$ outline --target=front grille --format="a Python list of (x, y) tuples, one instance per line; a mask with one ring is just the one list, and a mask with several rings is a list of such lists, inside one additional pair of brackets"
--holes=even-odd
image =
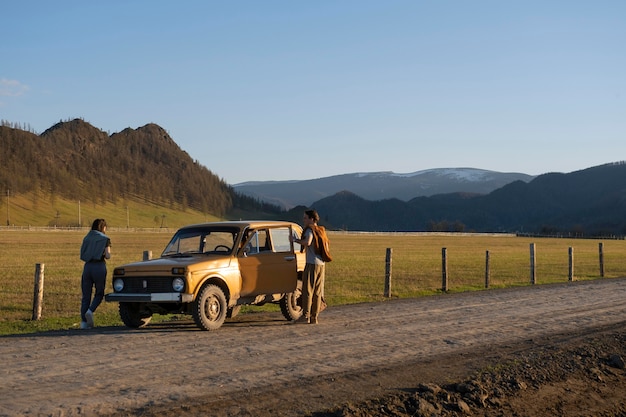
[(173, 277), (123, 277), (125, 284), (121, 293), (166, 293), (173, 292), (172, 285)]

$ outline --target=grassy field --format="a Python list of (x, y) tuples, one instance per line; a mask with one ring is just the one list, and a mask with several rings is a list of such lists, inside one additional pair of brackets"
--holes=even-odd
[[(605, 279), (626, 276), (626, 240), (549, 239), (488, 235), (380, 234), (334, 232), (330, 236), (334, 261), (327, 265), (326, 282), (326, 297), (329, 305), (379, 301), (384, 301), (386, 250), (393, 249), (392, 265), (391, 296), (403, 298), (435, 295), (442, 292), (442, 248), (446, 248), (448, 267), (448, 288), (450, 292), (481, 290), (485, 289), (485, 264), (486, 250), (490, 255), (490, 288), (530, 285), (530, 244), (534, 242), (536, 249), (536, 283), (541, 284), (568, 281), (569, 247), (574, 250), (574, 280), (600, 279), (599, 243), (603, 243)], [(80, 277), (83, 265), (78, 256), (81, 242), (86, 231), (66, 231), (18, 230), (2, 228), (0, 235), (0, 335), (35, 332), (44, 330), (77, 328), (80, 318)], [(122, 228), (107, 231), (112, 240), (112, 260), (108, 263), (107, 293), (110, 287), (110, 273), (116, 265), (141, 260), (144, 251), (149, 250), (158, 257), (174, 230), (150, 231), (127, 231)], [(42, 320), (31, 321), (32, 312), (35, 264), (44, 264), (44, 299)], [(97, 325), (121, 325), (117, 312), (117, 303), (103, 303), (96, 312)]]
[(167, 208), (146, 202), (119, 199), (117, 203), (103, 202), (96, 204), (92, 202), (69, 200), (59, 197), (54, 197), (49, 194), (29, 192), (30, 193), (12, 195), (9, 200), (5, 197), (0, 199), (0, 215), (2, 219), (2, 225), (10, 225), (18, 228), (33, 227), (47, 227), (51, 226), (64, 227), (81, 225), (88, 228), (95, 218), (106, 218), (109, 228), (177, 228), (187, 224), (218, 220), (217, 217), (177, 206)]

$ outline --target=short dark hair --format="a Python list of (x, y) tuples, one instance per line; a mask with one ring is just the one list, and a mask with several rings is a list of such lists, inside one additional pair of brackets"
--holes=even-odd
[(104, 229), (107, 225), (105, 219), (95, 219), (92, 225), (91, 230), (96, 230), (102, 232), (104, 232)]
[(315, 211), (317, 210), (309, 209), (311, 210), (306, 210), (305, 213), (309, 218), (314, 220), (316, 223), (319, 222), (320, 218), (319, 214)]

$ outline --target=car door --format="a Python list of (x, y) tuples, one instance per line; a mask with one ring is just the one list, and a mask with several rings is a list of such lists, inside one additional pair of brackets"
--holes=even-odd
[(288, 293), (295, 290), (297, 283), (297, 262), (292, 243), (288, 240), (291, 230), (289, 226), (280, 226), (282, 227), (262, 228), (251, 231), (238, 256), (242, 281), (241, 296), (252, 296), (260, 294)]

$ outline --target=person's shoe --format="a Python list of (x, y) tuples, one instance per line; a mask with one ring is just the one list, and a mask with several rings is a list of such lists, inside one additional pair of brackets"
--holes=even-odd
[(91, 310), (87, 310), (86, 314), (85, 312), (85, 317), (88, 325), (90, 326), (88, 327), (94, 327), (94, 324), (93, 313)]
[(89, 329), (90, 327), (88, 323), (84, 321), (81, 321), (80, 324), (80, 329), (86, 330), (84, 329)]
[(311, 324), (318, 324), (318, 320), (317, 317), (313, 317), (315, 318), (311, 318), (310, 323)]
[(293, 322), (296, 324), (309, 324), (310, 322), (310, 318), (303, 315), (298, 319)]

